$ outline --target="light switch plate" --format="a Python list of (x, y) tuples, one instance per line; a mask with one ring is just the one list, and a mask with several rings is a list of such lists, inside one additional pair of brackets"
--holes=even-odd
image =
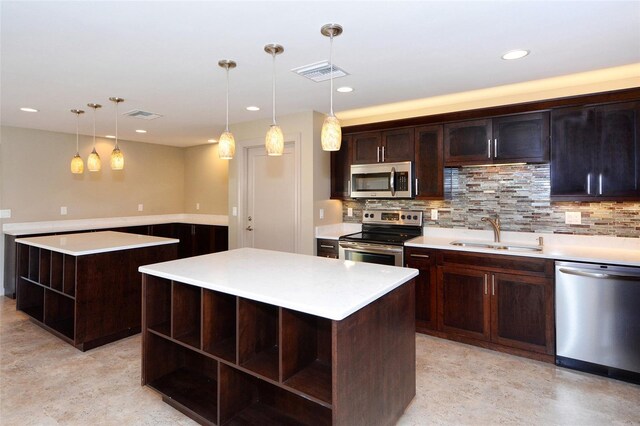
[(200, 210), (200, 203), (196, 203), (196, 210)]
[(144, 208), (143, 205), (144, 204), (138, 204), (138, 211), (141, 212), (142, 212)]
[(575, 224), (577, 225), (581, 224), (581, 212), (567, 212), (569, 211), (565, 212), (565, 223), (568, 224)]
[(324, 219), (324, 210), (325, 209), (321, 208), (319, 210), (319, 219)]
[(237, 207), (233, 206), (235, 207), (232, 207), (232, 216), (237, 217), (238, 213), (238, 211)]
[(353, 215), (353, 210), (350, 206), (347, 210), (347, 216), (352, 217)]
[(431, 220), (437, 220), (438, 218), (438, 210), (436, 209), (431, 209)]
[(3, 209), (1, 210), (0, 211), (0, 218), (4, 219), (9, 218), (11, 218), (11, 209)]
[(61, 206), (60, 209), (60, 214), (63, 215), (67, 215), (67, 207), (65, 206)]

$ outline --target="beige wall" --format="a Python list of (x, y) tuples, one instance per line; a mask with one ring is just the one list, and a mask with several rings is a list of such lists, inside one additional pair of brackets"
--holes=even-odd
[[(218, 144), (208, 144), (187, 148), (185, 150), (184, 193), (184, 213), (227, 215), (228, 205), (228, 160), (219, 160), (218, 155)], [(196, 203), (200, 203), (200, 210), (196, 208)]]
[[(75, 135), (3, 126), (0, 130), (2, 141), (2, 208), (12, 210), (12, 217), (4, 222), (20, 222), (162, 214), (182, 213), (184, 208), (184, 149), (159, 145), (122, 141), (120, 146), (125, 156), (125, 169), (121, 171), (111, 171), (108, 161), (113, 142), (107, 139), (100, 140), (96, 148), (104, 163), (101, 172), (89, 173), (86, 169), (86, 159), (91, 149), (91, 139), (82, 135), (80, 154), (85, 160), (85, 172), (81, 175), (73, 175), (69, 169), (69, 163), (75, 151)], [(66, 216), (60, 216), (60, 206), (66, 206), (69, 212)], [(144, 204), (144, 212), (138, 212), (138, 203)]]

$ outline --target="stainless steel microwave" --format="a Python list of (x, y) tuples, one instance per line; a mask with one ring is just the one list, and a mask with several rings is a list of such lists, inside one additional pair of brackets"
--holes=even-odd
[(350, 173), (351, 181), (351, 198), (413, 198), (412, 184), (413, 174), (412, 162), (408, 161), (407, 162), (385, 163), (381, 163), (357, 165), (351, 165)]

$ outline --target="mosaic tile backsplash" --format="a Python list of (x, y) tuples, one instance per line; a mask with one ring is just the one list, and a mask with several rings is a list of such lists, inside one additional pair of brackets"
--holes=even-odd
[[(480, 221), (482, 217), (499, 215), (503, 230), (510, 231), (591, 235), (601, 235), (640, 238), (640, 202), (550, 202), (550, 169), (548, 164), (527, 164), (484, 167), (445, 168), (445, 200), (432, 201), (368, 199), (343, 201), (343, 222), (361, 222), (363, 209), (412, 209), (425, 211), (424, 225), (447, 228), (488, 229), (488, 224)], [(582, 225), (565, 225), (566, 211), (579, 211), (582, 215)], [(438, 209), (438, 221), (430, 220), (430, 209)], [(353, 208), (354, 217), (347, 216), (348, 207)]]

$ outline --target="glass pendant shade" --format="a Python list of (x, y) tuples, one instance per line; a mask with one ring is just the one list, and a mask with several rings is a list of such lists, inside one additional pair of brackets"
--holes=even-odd
[(117, 147), (112, 151), (110, 159), (111, 170), (122, 170), (124, 167), (124, 156), (120, 149)]
[(280, 127), (276, 125), (271, 125), (266, 135), (265, 142), (266, 151), (269, 156), (281, 156), (284, 151), (284, 138), (283, 133)]
[(321, 133), (321, 146), (324, 151), (339, 151), (341, 146), (342, 134), (339, 120), (333, 115), (330, 115), (325, 118), (322, 128)]
[(72, 158), (70, 166), (71, 172), (74, 174), (82, 174), (84, 170), (84, 163), (82, 159), (79, 154), (80, 153), (76, 153), (76, 155)]
[(232, 159), (235, 154), (235, 140), (233, 134), (225, 130), (220, 137), (218, 143), (218, 150), (219, 158), (228, 160)]
[(88, 170), (92, 172), (96, 172), (101, 170), (101, 161), (100, 157), (96, 151), (94, 147), (87, 160), (87, 166)]

